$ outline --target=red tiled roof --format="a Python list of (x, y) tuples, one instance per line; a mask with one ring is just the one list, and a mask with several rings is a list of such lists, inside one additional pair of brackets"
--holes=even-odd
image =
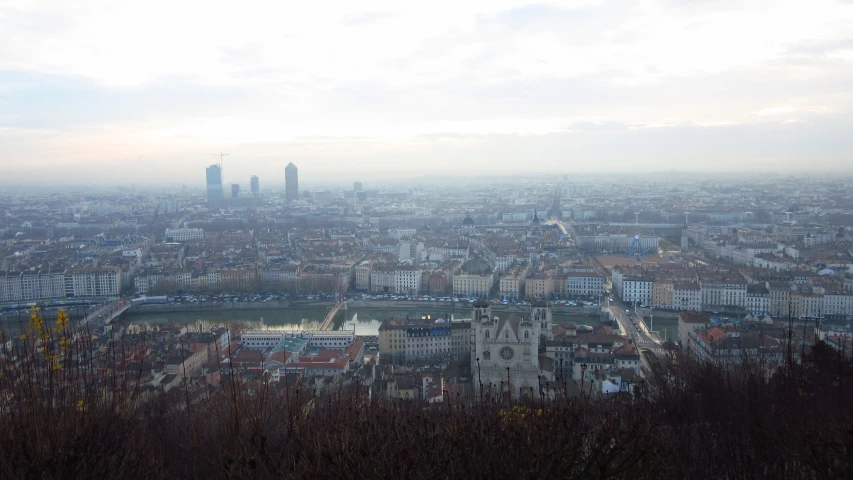
[(234, 356), (235, 360), (250, 361), (259, 361), (259, 362), (263, 360), (262, 351), (260, 350), (245, 349), (241, 349)]
[(357, 339), (347, 348), (345, 353), (351, 360), (355, 360), (355, 356), (356, 356), (358, 352), (362, 350), (364, 345), (364, 339)]
[(305, 361), (300, 357), (300, 361), (292, 362), (289, 366), (300, 368), (313, 368), (336, 369), (342, 369), (346, 367), (348, 359), (344, 358), (332, 359), (320, 359)]
[(334, 358), (338, 358), (344, 354), (344, 350), (340, 349), (324, 349), (320, 348), (316, 356), (321, 357)]
[(284, 350), (274, 352), (269, 355), (266, 362), (277, 362), (283, 364), (287, 363), (287, 362), (291, 357), (291, 353)]

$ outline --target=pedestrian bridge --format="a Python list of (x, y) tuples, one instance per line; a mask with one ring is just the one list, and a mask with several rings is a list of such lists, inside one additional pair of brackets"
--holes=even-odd
[(332, 308), (325, 318), (320, 327), (320, 330), (330, 330), (333, 324), (334, 319), (337, 314), (341, 309), (346, 307), (346, 300), (342, 300), (337, 303)]

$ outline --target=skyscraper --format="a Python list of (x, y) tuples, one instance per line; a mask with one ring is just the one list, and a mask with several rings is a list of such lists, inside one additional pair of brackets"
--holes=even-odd
[(239, 189), (239, 184), (232, 184), (231, 187), (231, 198), (238, 198), (240, 187)]
[(286, 187), (286, 200), (289, 202), (298, 200), (299, 197), (298, 192), (298, 168), (291, 162), (285, 167)]
[(363, 190), (363, 186), (362, 182), (357, 181), (355, 182), (354, 183), (354, 191), (361, 191)]
[(219, 164), (210, 165), (206, 170), (207, 196), (208, 202), (217, 202), (221, 201), (223, 197), (222, 184), (222, 170)]
[(258, 176), (254, 175), (250, 177), (250, 186), (251, 194), (256, 197), (258, 197), (260, 192), (259, 191), (259, 180)]

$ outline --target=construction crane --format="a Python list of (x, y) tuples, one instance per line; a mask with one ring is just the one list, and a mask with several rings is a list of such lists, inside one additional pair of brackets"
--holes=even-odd
[(223, 158), (224, 156), (228, 156), (230, 154), (219, 153), (221, 154), (209, 154), (207, 155), (218, 156), (220, 157), (220, 161), (219, 166), (220, 164), (220, 169), (222, 169), (224, 170), (223, 164), (224, 164)]

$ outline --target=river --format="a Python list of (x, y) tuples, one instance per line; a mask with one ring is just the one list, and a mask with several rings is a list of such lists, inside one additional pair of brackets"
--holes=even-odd
[(664, 341), (669, 339), (676, 343), (678, 341), (677, 326), (678, 321), (677, 318), (656, 316), (652, 325), (650, 325), (650, 316), (644, 316), (644, 320), (646, 324), (651, 330), (659, 332), (660, 338)]
[[(274, 310), (239, 310), (194, 312), (153, 313), (124, 313), (114, 324), (127, 326), (132, 325), (196, 325), (201, 329), (219, 325), (239, 323), (250, 329), (317, 329), (328, 312), (328, 307), (308, 307), (306, 308), (286, 308)], [(416, 307), (377, 307), (352, 308), (337, 315), (333, 329), (353, 328), (352, 321), (356, 319), (355, 332), (360, 335), (377, 335), (382, 321), (388, 318), (418, 318), (427, 315), (437, 318), (469, 319), (471, 315), (471, 307), (436, 307), (425, 305)], [(555, 312), (553, 321), (557, 324), (566, 323), (583, 324), (594, 326), (600, 323), (597, 316), (571, 315)], [(501, 314), (500, 310), (496, 310), (496, 314)]]

